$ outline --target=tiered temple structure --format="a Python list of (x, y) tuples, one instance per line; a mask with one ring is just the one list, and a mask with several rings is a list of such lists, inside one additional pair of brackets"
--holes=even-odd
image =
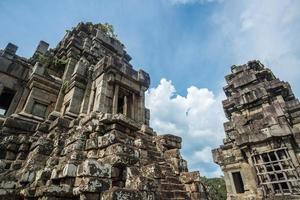
[(225, 113), (229, 121), (223, 124), (226, 134), (223, 145), (213, 151), (214, 161), (221, 166), (225, 179), (228, 195), (228, 200), (251, 199), (300, 199), (300, 184), (299, 180), (300, 172), (299, 164), (300, 154), (300, 105), (298, 99), (296, 99), (288, 83), (281, 81), (273, 75), (270, 69), (266, 68), (258, 61), (251, 61), (244, 65), (236, 66), (232, 66), (231, 73), (226, 78), (227, 84), (224, 88), (227, 99), (223, 101), (223, 105)]
[(188, 172), (186, 161), (180, 156), (181, 138), (173, 135), (157, 135), (149, 126), (150, 112), (145, 107), (145, 93), (150, 83), (149, 75), (142, 70), (136, 71), (129, 62), (131, 58), (126, 52), (122, 43), (110, 35), (102, 24), (80, 23), (67, 33), (61, 42), (53, 49), (49, 49), (46, 42), (41, 41), (32, 57), (28, 59), (16, 55), (17, 47), (13, 44), (9, 43), (5, 49), (0, 51), (0, 199), (10, 200), (14, 199), (41, 200), (128, 200), (193, 199), (206, 199), (199, 172)]

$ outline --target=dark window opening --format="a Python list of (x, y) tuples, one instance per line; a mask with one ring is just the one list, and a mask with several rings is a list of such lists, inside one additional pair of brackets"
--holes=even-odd
[(272, 166), (269, 164), (268, 165), (267, 163), (266, 168), (268, 172), (272, 172), (273, 170)]
[(285, 178), (283, 174), (282, 173), (278, 173), (280, 174), (277, 174), (279, 180), (284, 180)]
[(281, 188), (279, 188), (279, 184), (275, 183), (276, 184), (272, 184), (275, 191), (277, 191)]
[(0, 96), (0, 115), (6, 115), (12, 101), (15, 94), (16, 93), (12, 90), (8, 88), (4, 88), (1, 95)]
[(132, 93), (129, 91), (124, 89), (120, 89), (119, 94), (118, 100), (117, 113), (120, 113), (128, 117), (131, 117), (132, 115), (131, 110), (133, 105), (132, 104), (133, 102), (132, 97)]
[(278, 165), (274, 165), (275, 172), (276, 171), (282, 170), (281, 169), (279, 165)]
[(270, 174), (270, 180), (272, 181), (276, 181), (276, 178), (274, 174)]
[(280, 150), (277, 152), (279, 159), (285, 159), (287, 157), (285, 153), (285, 152), (286, 151)]
[(44, 118), (46, 114), (47, 107), (48, 106), (37, 102), (34, 102), (32, 109), (31, 115), (32, 114), (36, 116)]
[(275, 152), (270, 152), (269, 154), (271, 161), (276, 161), (277, 159), (274, 153)]
[(115, 171), (118, 171), (118, 175), (117, 176), (113, 178), (112, 182), (112, 186), (114, 186), (118, 187), (123, 188), (125, 187), (126, 177), (126, 167), (124, 166), (116, 166), (117, 170)]
[(118, 100), (118, 104), (117, 113), (123, 113), (124, 107), (124, 97), (119, 97)]
[(265, 162), (269, 162), (270, 161), (268, 155), (265, 153), (263, 153), (262, 156), (263, 161)]
[(286, 182), (285, 182), (281, 183), (281, 185), (282, 189), (287, 190), (289, 190), (288, 186)]
[(232, 175), (234, 184), (236, 191), (236, 193), (243, 193), (245, 192), (244, 187), (244, 186), (240, 172), (233, 172)]

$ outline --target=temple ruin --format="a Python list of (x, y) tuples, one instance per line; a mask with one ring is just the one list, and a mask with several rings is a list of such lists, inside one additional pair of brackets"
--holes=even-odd
[(218, 148), (213, 150), (214, 161), (221, 166), (225, 178), (228, 200), (251, 199), (300, 199), (300, 187), (299, 176), (300, 170), (299, 166), (300, 152), (300, 103), (295, 97), (288, 83), (280, 80), (274, 76), (270, 69), (266, 68), (258, 61), (251, 61), (244, 65), (236, 66), (232, 66), (231, 73), (226, 78), (227, 84), (224, 88), (227, 99), (223, 101), (223, 106), (228, 122), (224, 123), (224, 128), (226, 133), (226, 137), (223, 141), (224, 144)]
[[(181, 144), (181, 138), (173, 135), (159, 135), (149, 127), (150, 112), (145, 106), (145, 92), (148, 88), (150, 83), (150, 77), (145, 71), (141, 70), (136, 71), (130, 63), (131, 58), (124, 49), (124, 45), (114, 37), (106, 32), (101, 24), (79, 23), (76, 27), (67, 32), (56, 48), (50, 49), (48, 44), (42, 40), (31, 58), (23, 58), (16, 54), (18, 47), (10, 42), (0, 53), (0, 199), (11, 200), (136, 200), (163, 200), (206, 199), (204, 188), (200, 181), (200, 172), (188, 172), (187, 163), (180, 154)], [(284, 97), (277, 100), (279, 104), (287, 98), (293, 100), (289, 88), (284, 88)], [(287, 153), (288, 148), (278, 147), (282, 154)], [(289, 133), (284, 140), (289, 146)], [(283, 125), (285, 131), (290, 130), (288, 125)], [(283, 123), (286, 118), (280, 118)]]

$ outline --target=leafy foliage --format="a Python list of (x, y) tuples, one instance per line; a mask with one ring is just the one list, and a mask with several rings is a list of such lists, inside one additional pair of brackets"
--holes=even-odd
[(87, 22), (86, 25), (87, 25), (89, 30), (92, 31), (93, 28), (95, 27), (100, 30), (105, 34), (110, 37), (115, 38), (117, 38), (117, 36), (114, 32), (114, 28), (113, 25), (109, 24), (110, 23), (106, 23), (102, 24), (100, 23), (93, 25), (93, 23), (91, 22)]
[(114, 33), (114, 29), (113, 25), (106, 23), (103, 24), (98, 24), (96, 25), (98, 29), (99, 29), (109, 36), (115, 38), (118, 36)]
[(226, 187), (225, 182), (223, 177), (219, 178), (210, 178), (202, 177), (202, 181), (206, 187), (206, 191), (210, 200), (226, 200), (227, 196)]
[(58, 74), (62, 74), (64, 71), (66, 63), (67, 65), (67, 60), (60, 59), (55, 56), (50, 55), (46, 56), (39, 54), (37, 56), (37, 61), (43, 65), (46, 69), (50, 69), (58, 73)]

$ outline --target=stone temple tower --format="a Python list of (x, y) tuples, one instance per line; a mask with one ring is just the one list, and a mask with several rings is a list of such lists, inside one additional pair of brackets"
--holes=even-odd
[(49, 49), (47, 42), (41, 41), (32, 57), (28, 59), (16, 55), (17, 46), (9, 43), (4, 50), (0, 50), (0, 200), (20, 199), (35, 200), (108, 200), (112, 199), (127, 200), (193, 199), (206, 199), (199, 172), (188, 172), (187, 164), (180, 154), (181, 138), (173, 135), (159, 135), (149, 127), (150, 112), (145, 107), (145, 92), (148, 88), (150, 83), (149, 75), (142, 70), (136, 71), (130, 63), (131, 58), (124, 49), (124, 45), (117, 40), (103, 24), (81, 23), (68, 32), (55, 49)]
[(223, 124), (226, 134), (223, 145), (218, 148), (213, 150), (214, 161), (221, 166), (221, 168), (224, 173), (228, 195), (228, 199), (300, 199), (300, 184), (299, 180), (300, 172), (299, 163), (300, 155), (299, 150), (300, 140), (300, 105), (298, 99), (296, 99), (288, 83), (281, 81), (273, 75), (270, 69), (266, 68), (258, 61), (251, 61), (244, 65), (236, 66), (232, 66), (231, 73), (226, 78), (227, 84), (224, 88), (227, 99), (223, 101), (223, 105), (225, 113), (229, 121)]

